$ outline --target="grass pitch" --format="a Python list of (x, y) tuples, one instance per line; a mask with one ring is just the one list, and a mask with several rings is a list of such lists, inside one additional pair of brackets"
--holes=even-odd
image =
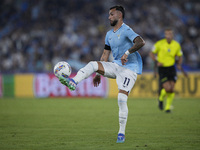
[(86, 98), (75, 98), (69, 99), (65, 98), (33, 99), (26, 98), (22, 99), (0, 99), (0, 150), (185, 150), (200, 150), (200, 99), (174, 99), (174, 111), (170, 114), (160, 111), (157, 107), (157, 101), (154, 99), (128, 99), (129, 114), (126, 131), (126, 141), (122, 144), (117, 144), (116, 141), (118, 129), (118, 107), (116, 99)]

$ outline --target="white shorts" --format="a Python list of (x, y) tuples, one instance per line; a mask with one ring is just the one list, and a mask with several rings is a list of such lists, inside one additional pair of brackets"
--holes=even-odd
[(110, 78), (116, 79), (117, 85), (118, 85), (118, 89), (124, 90), (125, 91), (130, 92), (133, 87), (135, 83), (137, 78), (137, 74), (134, 72), (126, 68), (122, 67), (115, 63), (111, 62), (103, 62), (101, 61), (102, 64), (104, 68), (104, 76)]

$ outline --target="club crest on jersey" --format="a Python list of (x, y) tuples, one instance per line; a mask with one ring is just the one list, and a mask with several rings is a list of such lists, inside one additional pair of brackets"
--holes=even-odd
[(120, 34), (117, 35), (118, 39), (120, 39)]
[(168, 49), (168, 53), (169, 52), (172, 50)]

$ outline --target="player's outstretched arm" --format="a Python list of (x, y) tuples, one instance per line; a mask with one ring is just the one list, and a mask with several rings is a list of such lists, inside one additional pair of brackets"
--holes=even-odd
[(101, 57), (100, 61), (106, 61), (107, 62), (109, 58), (109, 56), (111, 52), (110, 50), (107, 50), (105, 48)]
[(154, 68), (153, 66), (154, 70), (154, 78), (156, 78), (157, 74), (157, 67), (158, 67), (157, 63), (157, 59), (155, 54), (152, 53), (154, 52), (150, 52), (149, 54), (150, 58), (154, 61)]
[(183, 70), (181, 63), (182, 65), (182, 56), (179, 56), (177, 62), (176, 60), (177, 67), (183, 74), (185, 77), (188, 77), (187, 71), (186, 73), (184, 69)]
[[(108, 61), (109, 57), (111, 51), (109, 50), (104, 49), (103, 53), (101, 57), (100, 61)], [(101, 71), (97, 70), (100, 72), (98, 73), (97, 73), (95, 77), (93, 79), (93, 83), (95, 87), (99, 86), (99, 85), (101, 82), (101, 78), (99, 73), (101, 73)]]

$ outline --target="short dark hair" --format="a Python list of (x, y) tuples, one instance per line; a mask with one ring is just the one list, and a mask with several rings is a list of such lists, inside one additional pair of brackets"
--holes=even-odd
[(125, 16), (125, 8), (124, 10), (123, 6), (117, 5), (112, 7), (111, 6), (110, 10), (115, 8), (117, 10), (121, 12), (122, 14), (123, 19)]
[(169, 26), (170, 27), (165, 27), (164, 31), (173, 31), (173, 28)]

